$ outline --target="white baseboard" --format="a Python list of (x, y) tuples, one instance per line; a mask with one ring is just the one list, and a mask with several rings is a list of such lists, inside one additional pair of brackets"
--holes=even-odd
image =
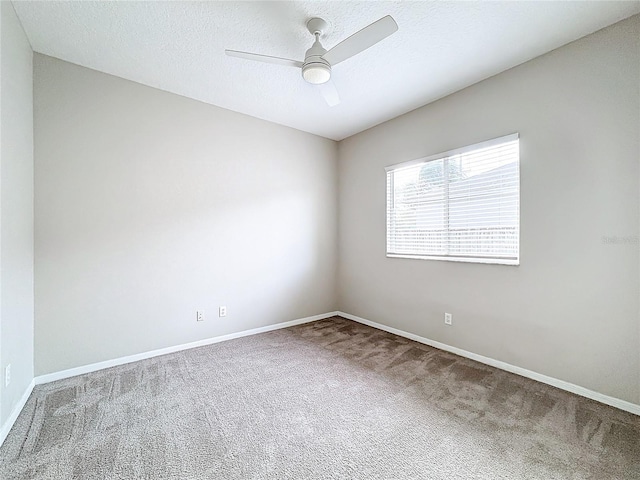
[(362, 324), (366, 325), (440, 349), (491, 366), (550, 385), (555, 387), (617, 408), (640, 416), (640, 405), (602, 394), (574, 384), (538, 373), (497, 360), (447, 345), (436, 341), (401, 330), (381, 324), (350, 314), (337, 311), (337, 315)]
[(224, 335), (209, 338), (184, 344), (172, 346), (119, 358), (109, 360), (42, 375), (35, 377), (35, 384), (38, 385), (100, 370), (158, 356), (226, 341), (238, 338), (267, 332), (323, 319), (338, 315), (338, 312), (330, 312), (323, 314), (317, 315), (280, 323)]
[(29, 398), (35, 385), (35, 380), (32, 380), (31, 382), (16, 405), (0, 430), (0, 447), (3, 444), (10, 431)]
[(262, 333), (328, 318), (337, 315), (362, 324), (366, 325), (446, 351), (525, 377), (550, 385), (558, 388), (620, 409), (640, 416), (640, 405), (605, 395), (582, 387), (497, 360), (454, 347), (407, 332), (340, 311), (336, 311), (229, 334), (160, 349), (65, 370), (35, 377), (32, 381), (0, 430), (0, 446), (1, 446), (26, 403), (35, 385), (46, 383), (137, 361), (171, 353), (221, 342), (233, 339)]
[(337, 311), (317, 315), (280, 323), (243, 331), (178, 345), (109, 360), (52, 373), (38, 376), (33, 379), (9, 417), (0, 430), (0, 446), (2, 445), (12, 427), (25, 405), (33, 390), (34, 386), (83, 374), (158, 356), (238, 338), (290, 327), (323, 319), (338, 315)]

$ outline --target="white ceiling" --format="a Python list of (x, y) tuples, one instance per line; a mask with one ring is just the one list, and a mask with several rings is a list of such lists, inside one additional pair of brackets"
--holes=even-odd
[[(15, 8), (35, 51), (117, 76), (329, 138), (339, 140), (470, 85), (639, 12), (640, 1), (451, 2), (417, 1), (200, 2), (14, 1)], [(313, 39), (304, 26), (308, 18), (319, 15), (329, 21), (333, 27), (321, 40), (327, 49), (368, 24), (390, 13), (400, 26), (398, 32), (368, 50), (333, 68), (333, 78), (343, 102), (330, 108), (312, 85), (304, 82), (298, 69), (228, 57), (223, 53), (226, 48), (302, 60)]]

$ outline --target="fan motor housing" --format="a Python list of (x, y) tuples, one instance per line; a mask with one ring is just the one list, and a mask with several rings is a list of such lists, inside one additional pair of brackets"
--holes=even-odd
[(314, 84), (321, 84), (327, 82), (331, 76), (331, 65), (321, 56), (326, 53), (326, 49), (324, 49), (317, 38), (312, 47), (307, 50), (302, 68), (302, 75), (305, 81)]

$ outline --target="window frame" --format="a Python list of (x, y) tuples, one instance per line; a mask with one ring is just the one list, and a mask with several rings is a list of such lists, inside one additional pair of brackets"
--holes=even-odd
[[(476, 256), (471, 255), (465, 256), (461, 255), (453, 256), (395, 253), (390, 253), (389, 232), (391, 207), (389, 202), (393, 202), (393, 195), (389, 195), (389, 182), (385, 181), (386, 196), (385, 203), (385, 230), (386, 258), (395, 258), (446, 261), (455, 262), (520, 266), (521, 198), (521, 158), (519, 144), (520, 137), (518, 132), (481, 142), (408, 161), (398, 163), (385, 167), (385, 178), (388, 178), (389, 172), (395, 171), (438, 160), (445, 160), (453, 156), (518, 140), (518, 177), (517, 181), (518, 191), (517, 220), (517, 230), (518, 234), (517, 245), (517, 258), (503, 258)], [(447, 177), (446, 191), (450, 186)], [(448, 195), (445, 207), (449, 204)], [(444, 169), (446, 176), (449, 170)]]

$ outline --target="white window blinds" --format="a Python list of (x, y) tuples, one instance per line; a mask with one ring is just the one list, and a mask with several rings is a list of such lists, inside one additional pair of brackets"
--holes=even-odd
[(448, 260), (518, 265), (519, 261), (519, 143), (518, 133), (430, 157), (387, 167), (387, 256), (394, 257), (429, 258)]

